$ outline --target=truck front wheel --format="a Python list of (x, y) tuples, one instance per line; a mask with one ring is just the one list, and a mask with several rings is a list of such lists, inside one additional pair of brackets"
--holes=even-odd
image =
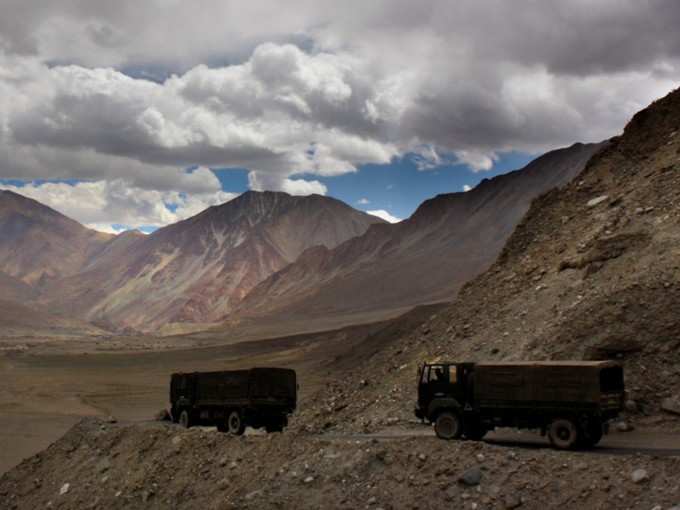
[(245, 424), (242, 417), (240, 412), (236, 410), (229, 412), (227, 420), (227, 426), (229, 434), (238, 435), (242, 435), (245, 431)]
[(577, 445), (579, 438), (578, 428), (572, 420), (564, 418), (560, 418), (555, 420), (551, 423), (548, 431), (548, 435), (551, 443), (556, 449), (572, 449)]
[(458, 439), (462, 434), (462, 425), (460, 417), (454, 412), (448, 411), (444, 411), (438, 415), (435, 421), (434, 427), (437, 437), (448, 440), (453, 439)]
[(190, 414), (188, 410), (186, 409), (185, 409), (180, 412), (179, 419), (179, 424), (184, 428), (189, 428), (192, 426), (192, 422)]

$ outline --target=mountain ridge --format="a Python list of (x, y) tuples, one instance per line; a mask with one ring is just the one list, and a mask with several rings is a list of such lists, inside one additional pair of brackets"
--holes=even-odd
[[(332, 247), (349, 238), (364, 232), (369, 225), (384, 222), (378, 218), (356, 210), (337, 200), (319, 196), (296, 197), (280, 192), (248, 192), (221, 205), (211, 207), (190, 218), (162, 228), (145, 237), (115, 238), (110, 244), (108, 250), (83, 273), (68, 278), (49, 287), (42, 298), (43, 302), (64, 312), (79, 313), (81, 317), (98, 324), (147, 330), (173, 323), (209, 323), (218, 320), (228, 312), (234, 301), (239, 301), (252, 286), (294, 260), (306, 248), (320, 244)], [(64, 284), (68, 290), (64, 299)]]
[[(567, 183), (582, 170), (589, 158), (607, 144), (577, 144), (550, 152), (537, 158), (522, 169), (484, 180), (470, 192), (440, 194), (423, 202), (410, 218), (396, 224), (372, 225), (363, 235), (349, 240), (332, 250), (312, 249), (302, 254), (297, 261), (260, 283), (248, 294), (235, 312), (238, 317), (289, 317), (302, 314), (352, 313), (352, 307), (359, 301), (363, 310), (384, 306), (396, 308), (452, 299), (460, 285), (474, 276), (491, 264), (515, 226), (529, 207), (531, 200), (549, 189)], [(442, 275), (447, 275), (450, 283), (442, 282)]]

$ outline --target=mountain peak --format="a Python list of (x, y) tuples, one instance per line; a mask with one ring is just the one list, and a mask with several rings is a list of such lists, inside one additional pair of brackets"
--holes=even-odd
[(0, 212), (8, 212), (19, 213), (24, 216), (35, 218), (42, 218), (57, 219), (63, 222), (72, 223), (82, 227), (79, 223), (69, 218), (52, 208), (32, 198), (10, 190), (0, 190)]

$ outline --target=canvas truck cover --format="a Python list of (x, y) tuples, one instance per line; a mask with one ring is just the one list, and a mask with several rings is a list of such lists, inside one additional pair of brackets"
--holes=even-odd
[(473, 390), (476, 404), (480, 407), (502, 407), (506, 405), (516, 406), (524, 404), (535, 406), (569, 405), (571, 403), (599, 405), (603, 394), (610, 392), (619, 392), (623, 390), (623, 369), (618, 363), (609, 361), (557, 362), (514, 362), (480, 363), (475, 366)]
[(241, 400), (264, 399), (286, 399), (295, 401), (297, 388), (296, 375), (293, 370), (277, 368), (255, 368), (247, 370), (239, 370), (208, 372), (200, 372), (181, 374), (173, 374), (171, 388), (171, 398), (173, 402), (178, 392), (184, 393), (186, 397), (197, 403), (207, 404), (212, 403), (218, 404), (227, 401), (235, 402)]

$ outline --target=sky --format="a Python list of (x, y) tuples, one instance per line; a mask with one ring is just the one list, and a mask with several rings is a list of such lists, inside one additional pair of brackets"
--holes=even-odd
[(376, 0), (369, 2), (204, 0), (200, 3), (174, 0), (54, 0), (47, 2), (0, 0), (0, 187), (26, 194), (96, 229), (110, 231), (141, 227), (148, 231), (196, 214), (206, 207), (228, 201), (247, 189), (326, 194), (394, 222), (409, 216), (422, 201), (439, 193), (466, 191), (481, 180), (520, 167), (541, 153), (577, 142), (599, 141), (618, 134), (632, 114), (679, 86), (680, 69), (680, 3), (674, 0), (421, 0)]

